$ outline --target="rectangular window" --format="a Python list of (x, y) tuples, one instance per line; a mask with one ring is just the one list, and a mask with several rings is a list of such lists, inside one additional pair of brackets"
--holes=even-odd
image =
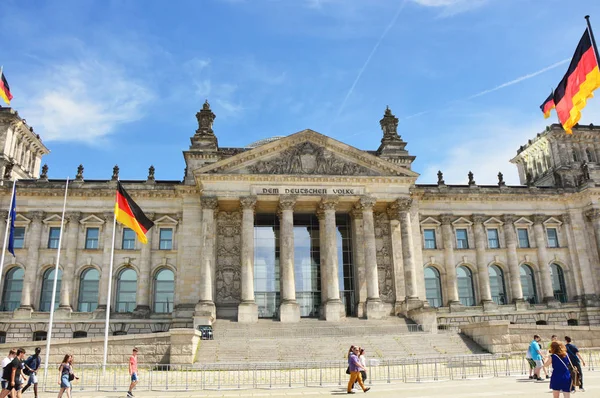
[(172, 228), (161, 228), (159, 234), (159, 249), (162, 250), (172, 250), (173, 230)]
[(48, 246), (49, 249), (57, 249), (59, 244), (60, 232), (60, 227), (50, 227), (49, 233)]
[(456, 229), (457, 247), (457, 249), (468, 249), (468, 245), (467, 230), (465, 229)]
[(85, 249), (98, 249), (99, 237), (99, 228), (87, 228), (86, 233)]
[(488, 242), (488, 247), (491, 249), (496, 249), (500, 247), (499, 242), (499, 238), (498, 229), (489, 229), (487, 230)]
[(134, 231), (132, 229), (128, 228), (124, 228), (123, 230), (122, 247), (123, 250), (134, 250), (135, 248), (135, 243), (136, 235)]
[(548, 247), (553, 248), (558, 248), (559, 246), (558, 237), (556, 228), (547, 228), (548, 243)]
[(528, 235), (528, 231), (527, 229), (519, 228), (521, 229), (517, 229), (519, 243), (519, 247), (522, 248), (528, 248), (530, 247)]
[(436, 249), (436, 239), (435, 230), (433, 229), (425, 229), (424, 232), (424, 248), (427, 249)]
[(25, 232), (25, 227), (15, 227), (14, 230), (14, 248), (16, 249), (20, 249), (24, 248)]

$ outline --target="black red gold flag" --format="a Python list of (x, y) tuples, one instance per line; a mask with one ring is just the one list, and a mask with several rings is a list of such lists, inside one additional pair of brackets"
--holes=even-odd
[(554, 93), (552, 92), (540, 106), (545, 118), (547, 118), (550, 116), (551, 110), (555, 108), (554, 100), (553, 97)]
[(581, 115), (581, 111), (586, 105), (587, 99), (593, 97), (593, 91), (600, 86), (600, 72), (594, 48), (590, 36), (589, 31), (586, 29), (579, 43), (566, 73), (555, 90), (553, 98), (558, 117), (564, 129), (568, 134), (572, 134), (572, 128), (580, 119)]
[(148, 219), (141, 209), (132, 199), (122, 186), (120, 182), (117, 182), (117, 191), (115, 209), (116, 220), (135, 231), (139, 241), (146, 244), (147, 242), (146, 232), (155, 225), (150, 219)]
[(13, 97), (10, 91), (10, 88), (6, 78), (4, 74), (0, 68), (0, 96), (6, 103), (6, 104), (10, 105), (10, 101)]

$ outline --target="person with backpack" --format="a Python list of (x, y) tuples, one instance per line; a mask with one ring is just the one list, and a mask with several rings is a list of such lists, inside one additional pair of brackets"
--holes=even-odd
[(24, 363), (24, 368), (23, 372), (30, 377), (26, 385), (22, 390), (23, 394), (32, 384), (34, 389), (34, 398), (38, 398), (38, 385), (37, 372), (41, 365), (41, 358), (40, 356), (41, 350), (40, 346), (35, 349), (35, 354), (30, 356)]
[[(585, 362), (578, 349), (573, 343), (572, 345), (572, 340), (569, 336), (565, 336), (566, 348), (567, 353), (572, 364), (577, 370), (579, 374), (579, 391), (584, 392), (583, 384), (582, 363), (585, 367)], [(572, 392), (576, 391), (575, 390), (575, 386), (573, 386)]]

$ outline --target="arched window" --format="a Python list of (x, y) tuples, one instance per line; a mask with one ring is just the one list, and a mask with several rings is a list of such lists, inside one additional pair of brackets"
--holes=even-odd
[(441, 307), (443, 304), (442, 297), (441, 284), (441, 280), (439, 272), (436, 268), (432, 267), (426, 267), (424, 270), (424, 274), (426, 294), (426, 298), (429, 303), (430, 307)]
[(117, 290), (115, 310), (117, 312), (131, 312), (135, 309), (136, 303), (137, 281), (137, 275), (136, 271), (130, 268), (127, 268), (120, 272), (117, 283)]
[(586, 153), (588, 160), (588, 162), (593, 162), (597, 161), (595, 159), (594, 153), (590, 148), (586, 148)]
[(505, 288), (504, 275), (502, 269), (496, 265), (491, 265), (489, 268), (490, 287), (492, 299), (495, 303), (499, 305), (503, 305), (507, 304), (506, 290)]
[(566, 287), (564, 278), (564, 274), (562, 268), (557, 264), (553, 263), (550, 267), (551, 275), (554, 297), (556, 299), (562, 303), (566, 303), (568, 299), (567, 296)]
[(457, 276), (457, 284), (460, 303), (464, 306), (475, 306), (475, 301), (473, 283), (472, 273), (469, 268), (463, 266), (458, 267), (456, 272)]
[(154, 304), (153, 308), (155, 313), (171, 313), (173, 309), (174, 283), (174, 272), (168, 269), (162, 269), (155, 275), (154, 282)]
[[(54, 282), (55, 268), (53, 267), (44, 272), (43, 276), (39, 310), (45, 312), (49, 312), (51, 308), (51, 304), (53, 287)], [(62, 270), (59, 269), (58, 274), (55, 299), (54, 305), (54, 309), (58, 308), (60, 300), (60, 295), (62, 274)]]
[(538, 302), (537, 294), (535, 284), (535, 280), (534, 276), (533, 271), (530, 266), (526, 265), (522, 265), (520, 268), (520, 276), (522, 288), (523, 296), (524, 300), (528, 301), (529, 303), (534, 304)]
[(23, 268), (18, 267), (14, 267), (6, 273), (3, 292), (1, 310), (4, 311), (13, 311), (20, 306), (21, 296), (23, 284), (24, 272)]
[(79, 287), (78, 310), (80, 312), (92, 312), (97, 308), (98, 304), (99, 281), (100, 277), (99, 271), (93, 268), (91, 268), (86, 270), (81, 274)]

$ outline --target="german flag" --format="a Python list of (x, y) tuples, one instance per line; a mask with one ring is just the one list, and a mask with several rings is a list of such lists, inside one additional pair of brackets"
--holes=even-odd
[(572, 134), (572, 128), (580, 119), (581, 115), (581, 111), (585, 106), (588, 98), (593, 97), (593, 91), (600, 86), (600, 73), (594, 48), (591, 41), (590, 35), (587, 29), (580, 40), (567, 72), (555, 90), (553, 99), (558, 117), (564, 129), (568, 134)]
[(116, 220), (135, 231), (139, 241), (145, 244), (147, 243), (147, 239), (146, 235), (147, 231), (153, 227), (154, 223), (149, 219), (145, 215), (141, 209), (132, 199), (122, 186), (120, 182), (117, 182), (117, 191), (115, 209)]
[(552, 92), (540, 106), (540, 108), (544, 114), (544, 118), (549, 118), (551, 111), (551, 110), (555, 108), (554, 99), (553, 100), (554, 93)]
[(0, 95), (6, 104), (10, 105), (10, 101), (13, 97), (10, 91), (10, 88), (6, 78), (4, 74), (0, 68)]

